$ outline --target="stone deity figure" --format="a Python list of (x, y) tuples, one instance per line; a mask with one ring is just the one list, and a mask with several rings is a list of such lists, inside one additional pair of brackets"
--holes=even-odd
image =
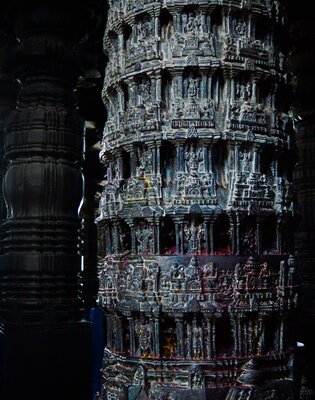
[(111, 72), (114, 72), (117, 67), (118, 63), (119, 56), (118, 51), (118, 39), (113, 39), (111, 43), (110, 52), (111, 68)]
[(202, 149), (197, 149), (196, 147), (192, 146), (186, 146), (185, 151), (185, 158), (186, 172), (190, 173), (193, 177), (194, 176), (198, 173), (199, 165), (203, 160), (203, 158)]
[(249, 229), (242, 235), (241, 242), (242, 251), (244, 255), (252, 255), (256, 254), (257, 248), (255, 231), (251, 228), (252, 229)]
[(236, 93), (236, 98), (242, 101), (244, 101), (246, 97), (245, 94), (245, 85), (237, 81), (236, 84), (236, 90), (235, 95)]
[(286, 267), (286, 263), (285, 261), (281, 261), (280, 263), (279, 280), (279, 287), (284, 287), (285, 285), (285, 277)]
[(139, 165), (137, 168), (137, 177), (141, 178), (148, 174), (152, 173), (153, 160), (152, 153), (151, 151), (145, 151), (147, 152), (143, 152), (143, 154), (139, 155)]
[(138, 244), (138, 250), (140, 254), (144, 254), (153, 253), (153, 233), (151, 228), (147, 226), (143, 225), (142, 225), (137, 229), (136, 234), (136, 236)]
[(249, 82), (246, 84), (245, 91), (245, 100), (247, 101), (251, 101), (252, 97), (252, 84), (253, 83)]
[(188, 98), (197, 98), (199, 93), (199, 79), (191, 77), (187, 78), (186, 78), (185, 82), (187, 89), (187, 94)]
[(214, 263), (213, 264), (212, 262), (207, 264), (203, 267), (203, 271), (204, 277), (211, 278), (217, 277), (217, 269)]
[(137, 38), (138, 42), (142, 42), (152, 34), (152, 26), (150, 20), (146, 20), (144, 21), (139, 21), (137, 25)]
[(186, 225), (184, 229), (185, 236), (187, 241), (188, 241), (188, 251), (193, 254), (194, 254), (201, 250), (201, 244), (205, 230), (203, 225), (198, 225), (194, 222), (193, 222), (188, 226)]
[(289, 266), (288, 275), (288, 286), (292, 287), (293, 286), (296, 284), (296, 271), (295, 264), (293, 263), (289, 263), (290, 259), (288, 261)]
[(260, 318), (258, 325), (257, 334), (258, 340), (257, 351), (260, 355), (264, 352), (265, 344), (265, 325), (263, 320), (261, 319)]
[(184, 27), (184, 32), (188, 33), (193, 32), (195, 31), (196, 27), (196, 18), (193, 13), (189, 13), (187, 23)]
[(139, 105), (145, 105), (151, 100), (150, 97), (150, 82), (148, 81), (143, 81), (139, 84), (138, 88), (139, 98)]
[(195, 326), (194, 325), (193, 332), (193, 338), (192, 336), (193, 342), (193, 353), (196, 358), (202, 358), (203, 356), (203, 335), (202, 328)]
[(189, 323), (186, 323), (186, 333), (187, 335), (185, 340), (186, 350), (186, 354), (187, 358), (191, 358), (192, 352), (191, 344), (192, 338), (192, 331), (191, 327)]
[(251, 172), (250, 171), (251, 157), (250, 153), (246, 150), (243, 151), (241, 162), (242, 172), (247, 173)]
[(247, 33), (247, 29), (246, 22), (238, 22), (237, 24), (236, 22), (235, 29), (235, 33), (240, 36), (245, 36)]
[(234, 276), (235, 284), (236, 288), (240, 288), (240, 283), (242, 271), (242, 267), (240, 263), (237, 263), (235, 266), (234, 272)]
[(201, 367), (197, 365), (195, 365), (191, 367), (190, 372), (190, 381), (189, 383), (191, 388), (199, 388), (204, 387), (204, 382), (203, 373)]
[(142, 354), (148, 356), (151, 352), (151, 345), (152, 329), (150, 323), (144, 322), (146, 321), (140, 321), (142, 322), (137, 322), (135, 327), (136, 329), (136, 334), (138, 335), (139, 343), (139, 349), (138, 351)]
[(150, 263), (148, 267), (148, 276), (147, 287), (148, 291), (150, 291), (157, 292), (158, 288), (158, 276), (159, 268), (157, 263)]
[(144, 386), (145, 384), (145, 373), (144, 369), (140, 364), (136, 369), (134, 373), (133, 380), (133, 385), (138, 386)]

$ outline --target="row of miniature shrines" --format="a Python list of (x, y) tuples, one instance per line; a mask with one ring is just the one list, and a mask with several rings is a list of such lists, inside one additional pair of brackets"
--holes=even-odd
[(103, 222), (100, 226), (100, 256), (125, 254), (144, 255), (173, 255), (177, 254), (214, 255), (228, 255), (233, 254), (240, 255), (273, 254), (289, 253), (293, 247), (293, 238), (291, 234), (292, 224), (291, 218), (276, 219), (276, 217), (250, 216), (239, 214), (223, 214), (215, 216), (193, 216), (189, 215), (175, 218), (171, 216), (156, 218), (137, 218), (126, 223), (118, 219), (111, 221)]
[(150, 318), (138, 315), (133, 315), (129, 318), (109, 312), (106, 316), (107, 322), (107, 347), (113, 351), (143, 358), (188, 359), (205, 359), (231, 357), (245, 357), (255, 355), (262, 355), (275, 352), (282, 352), (286, 349), (284, 340), (286, 328), (286, 322), (285, 317), (276, 317), (272, 315), (257, 316), (251, 317), (247, 316), (213, 317), (206, 314), (200, 315), (188, 315), (184, 317), (174, 315), (170, 317), (158, 315)]
[[(224, 102), (228, 105), (251, 104), (269, 112), (273, 110), (276, 99), (281, 95), (281, 82), (267, 74), (256, 76), (253, 71), (245, 71), (241, 68), (235, 67), (233, 72), (230, 68), (228, 74), (224, 77), (224, 69), (214, 69), (209, 72), (209, 68), (203, 69), (189, 66), (175, 71), (167, 69), (149, 74), (140, 72), (134, 76), (117, 83), (112, 87), (108, 87), (104, 94), (104, 98), (107, 108), (109, 121), (115, 120), (117, 125), (121, 116), (117, 113), (139, 108), (148, 108), (159, 107), (164, 119), (166, 114), (176, 114), (175, 106), (180, 108), (182, 99), (196, 105), (195, 108), (199, 110), (199, 118), (207, 118), (202, 113), (202, 107), (208, 106), (211, 112), (221, 111), (220, 105)], [(116, 125), (116, 129), (121, 128)], [(155, 117), (160, 116), (156, 113)]]
[(214, 144), (194, 139), (189, 139), (184, 141), (177, 141), (175, 145), (170, 141), (164, 141), (160, 144), (153, 144), (145, 145), (141, 144), (125, 146), (125, 148), (116, 150), (115, 157), (109, 157), (106, 162), (107, 168), (106, 176), (108, 183), (118, 180), (127, 179), (131, 177), (140, 177), (162, 174), (166, 183), (174, 179), (175, 174), (183, 173), (192, 175), (202, 173), (215, 174), (218, 185), (225, 186), (224, 182), (220, 182), (220, 175), (230, 176), (236, 174), (262, 173), (273, 178), (281, 176), (291, 179), (291, 171), (292, 167), (289, 163), (285, 167), (285, 159), (272, 147), (253, 142), (247, 143), (239, 141), (220, 141)]
[[(128, 18), (123, 26), (119, 25), (111, 30), (108, 29), (107, 38), (105, 42), (105, 47), (110, 59), (118, 53), (125, 53), (128, 60), (128, 52), (132, 51), (133, 46), (140, 46), (156, 45), (157, 52), (159, 49), (159, 42), (161, 50), (165, 52), (163, 45), (164, 44), (176, 50), (176, 46), (186, 45), (189, 50), (193, 50), (198, 49), (198, 40), (200, 43), (200, 50), (207, 50), (204, 55), (216, 56), (219, 52), (215, 50), (215, 46), (220, 46), (233, 43), (245, 47), (252, 47), (253, 50), (258, 49), (261, 53), (268, 50), (274, 43), (273, 35), (268, 25), (269, 19), (264, 16), (252, 15), (247, 18), (243, 15), (239, 15), (237, 11), (226, 13), (221, 9), (211, 15), (203, 10), (198, 10), (198, 6), (190, 6), (184, 7), (181, 12), (171, 7), (162, 11), (160, 16), (154, 16), (149, 13), (143, 12), (137, 15), (134, 22), (131, 26)], [(177, 40), (171, 40), (177, 35)], [(190, 41), (185, 44), (185, 39)], [(122, 63), (124, 58), (120, 57)], [(216, 40), (214, 43), (214, 36)]]
[[(107, 180), (100, 202), (100, 216), (97, 221), (105, 220), (112, 216), (123, 216), (125, 208), (129, 208), (131, 204), (156, 206), (161, 205), (168, 209), (176, 205), (188, 207), (197, 204), (234, 210), (239, 209), (248, 212), (255, 203), (258, 208), (267, 209), (273, 214), (292, 213), (291, 166), (288, 162), (285, 151), (281, 155), (270, 146), (262, 146), (256, 143), (243, 143), (235, 141), (220, 141), (214, 144), (194, 139), (190, 139), (174, 144), (170, 141), (164, 141), (161, 145), (153, 144), (149, 146), (141, 145), (131, 145), (123, 150), (116, 151), (114, 156), (107, 156)], [(138, 213), (138, 218), (143, 216)]]

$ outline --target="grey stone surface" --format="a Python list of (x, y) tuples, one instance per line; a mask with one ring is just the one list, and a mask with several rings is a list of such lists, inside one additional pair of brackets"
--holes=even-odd
[[(111, 1), (103, 47), (109, 59), (106, 69), (103, 96), (108, 115), (99, 154), (107, 172), (97, 220), (101, 234), (102, 260), (99, 265), (99, 304), (104, 308), (107, 322), (107, 344), (104, 357), (103, 384), (99, 399), (131, 399), (135, 392), (129, 387), (142, 386), (150, 399), (199, 398), (206, 399), (211, 388), (211, 398), (246, 399), (293, 398), (292, 337), (289, 324), (290, 316), (297, 306), (297, 267), (290, 253), (293, 249), (292, 140), (293, 131), (287, 98), (289, 78), (280, 32), (284, 29), (285, 19), (278, 2), (274, 1), (197, 1), (192, 4), (179, 1), (154, 2), (146, 1)], [(287, 383), (285, 392), (282, 383), (284, 378)]]

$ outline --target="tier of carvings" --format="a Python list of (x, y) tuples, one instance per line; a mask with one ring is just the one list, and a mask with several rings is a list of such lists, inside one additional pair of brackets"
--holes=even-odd
[[(262, 214), (275, 213), (279, 215), (293, 215), (292, 203), (293, 195), (287, 171), (281, 174), (276, 151), (272, 157), (267, 152), (267, 148), (255, 140), (255, 136), (247, 135), (248, 140), (247, 144), (236, 141), (227, 144), (223, 144), (200, 141), (193, 134), (191, 129), (191, 137), (174, 145), (170, 143), (167, 150), (167, 160), (164, 153), (167, 147), (155, 142), (151, 147), (135, 145), (128, 151), (122, 150), (118, 158), (109, 157), (104, 161), (107, 168), (106, 185), (101, 200), (99, 222), (115, 215), (122, 218), (131, 212), (130, 207), (134, 204), (143, 208), (151, 205), (154, 212), (161, 215), (160, 206), (163, 206), (165, 213), (172, 217), (175, 205), (182, 205), (182, 213), (189, 213), (190, 207), (194, 204), (200, 204), (202, 213), (209, 213), (209, 205), (213, 210), (218, 207), (228, 212), (235, 210), (241, 211), (247, 211), (254, 201)], [(124, 177), (124, 172), (127, 168), (131, 171), (128, 177)], [(221, 194), (222, 199), (218, 197), (218, 190)], [(218, 171), (222, 166), (223, 172)], [(133, 217), (138, 217), (136, 212)]]
[[(179, 312), (189, 313), (194, 312), (209, 313), (220, 318), (226, 311), (244, 316), (244, 313), (261, 311), (268, 314), (281, 309), (283, 311), (295, 308), (297, 301), (297, 270), (294, 259), (282, 260), (277, 268), (271, 267), (267, 261), (257, 262), (253, 257), (249, 257), (245, 263), (236, 263), (233, 269), (228, 270), (218, 267), (214, 260), (200, 266), (197, 256), (192, 256), (187, 266), (176, 262), (161, 267), (156, 259), (151, 260), (141, 258), (130, 261), (127, 266), (123, 266), (118, 262), (110, 259), (101, 265), (99, 271), (100, 291), (99, 289), (100, 303), (111, 309), (128, 314), (134, 308), (149, 314), (156, 308), (168, 313)], [(146, 245), (150, 246), (150, 235), (146, 235)], [(149, 301), (151, 306), (146, 307)]]

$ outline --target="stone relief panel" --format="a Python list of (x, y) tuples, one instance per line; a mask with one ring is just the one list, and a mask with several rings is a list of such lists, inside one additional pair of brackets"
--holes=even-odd
[(189, 6), (184, 9), (180, 15), (176, 15), (174, 19), (175, 21), (173, 31), (173, 35), (168, 44), (169, 45), (171, 57), (176, 58), (188, 56), (210, 56), (215, 57), (215, 51), (214, 36), (211, 32), (210, 23), (210, 16), (198, 9), (199, 7)]
[(158, 54), (157, 42), (156, 37), (154, 30), (155, 29), (154, 20), (149, 14), (143, 14), (138, 16), (137, 16), (135, 24), (132, 26), (131, 33), (126, 42), (126, 67), (129, 67), (140, 61), (144, 60), (148, 60), (156, 58)]

